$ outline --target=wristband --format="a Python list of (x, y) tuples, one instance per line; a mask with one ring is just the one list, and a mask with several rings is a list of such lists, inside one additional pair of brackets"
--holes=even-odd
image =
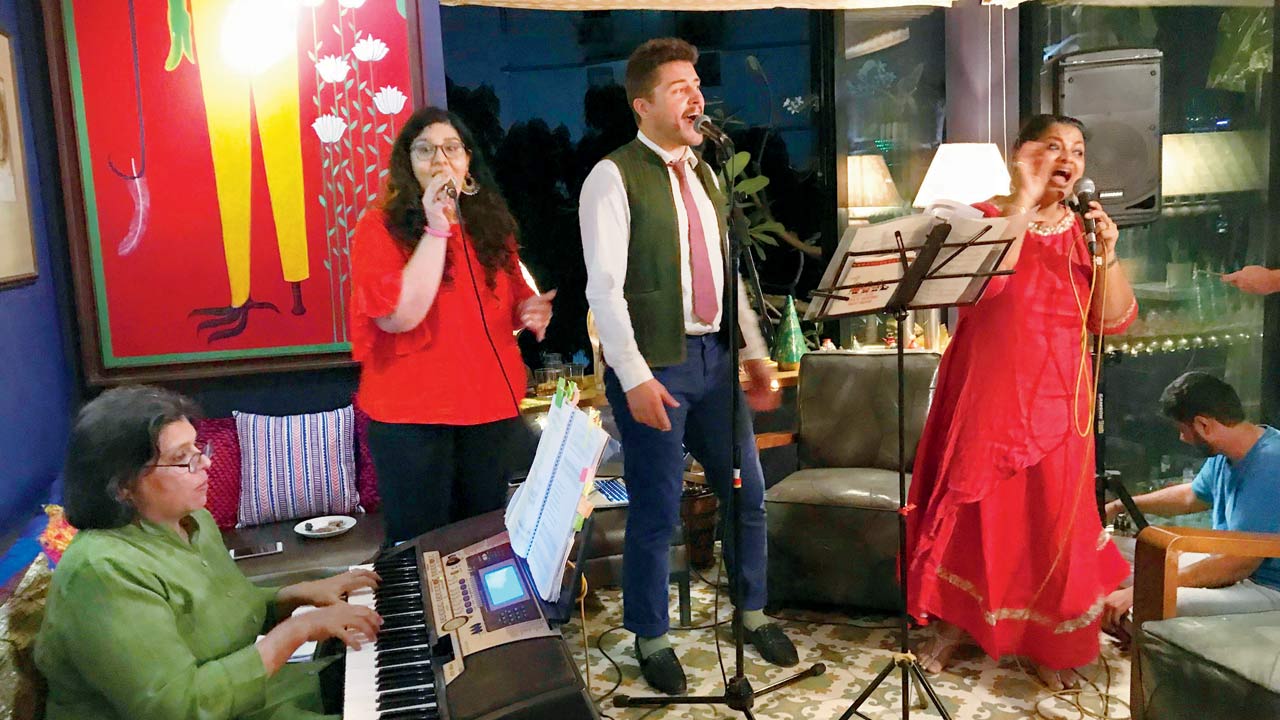
[(431, 235), (435, 237), (443, 238), (447, 238), (451, 235), (448, 231), (440, 230), (434, 228), (429, 225), (425, 226), (425, 233)]

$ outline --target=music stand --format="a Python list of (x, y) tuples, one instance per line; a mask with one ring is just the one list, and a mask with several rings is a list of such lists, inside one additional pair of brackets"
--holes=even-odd
[(897, 321), (896, 346), (898, 378), (898, 451), (899, 505), (898, 514), (900, 598), (903, 610), (900, 619), (900, 650), (839, 718), (845, 720), (853, 716), (868, 718), (858, 710), (896, 667), (902, 669), (902, 718), (910, 717), (910, 688), (913, 678), (945, 720), (951, 719), (910, 650), (907, 572), (906, 509), (905, 350), (906, 319), (909, 310), (956, 306), (975, 303), (992, 277), (1013, 273), (999, 268), (1012, 243), (1025, 230), (1026, 218), (993, 218), (980, 220), (954, 217), (947, 223), (927, 214), (911, 216), (875, 225), (848, 229), (824, 277), (824, 286), (811, 294), (818, 300), (810, 306), (809, 319), (822, 319), (883, 312), (891, 313)]

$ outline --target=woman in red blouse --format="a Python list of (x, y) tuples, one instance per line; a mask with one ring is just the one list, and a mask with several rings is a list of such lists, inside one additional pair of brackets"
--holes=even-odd
[(1091, 257), (1078, 216), (1065, 204), (1085, 168), (1085, 141), (1079, 120), (1042, 114), (1028, 120), (1015, 144), (1013, 193), (977, 206), (989, 216), (1032, 213), (1033, 223), (1005, 260), (1016, 274), (995, 279), (977, 304), (962, 310), (954, 337), (940, 365), (934, 400), (918, 448), (909, 497), (908, 611), (919, 620), (938, 623), (938, 632), (920, 654), (925, 671), (939, 672), (966, 635), (992, 657), (1014, 654), (1031, 658), (1041, 679), (1054, 690), (1076, 685), (1074, 669), (1092, 662), (1099, 652), (1098, 629), (1104, 598), (1128, 575), (1128, 566), (1103, 531), (1094, 503), (1093, 376), (1086, 334), (1121, 332), (1137, 315), (1136, 299), (1115, 254), (1116, 226), (1096, 202), (1085, 213), (1097, 222), (1098, 262)]
[(436, 107), (417, 110), (402, 128), (391, 152), (388, 181), (381, 203), (365, 212), (356, 226), (351, 255), (352, 278), (351, 331), (354, 358), (363, 365), (356, 403), (372, 418), (369, 441), (384, 506), (388, 544), (405, 540), (447, 524), (504, 506), (509, 472), (505, 461), (524, 432), (517, 401), (524, 395), (525, 372), (513, 333), (527, 327), (541, 340), (551, 316), (554, 291), (536, 296), (522, 278), (515, 244), (516, 224), (467, 128), (456, 116)]

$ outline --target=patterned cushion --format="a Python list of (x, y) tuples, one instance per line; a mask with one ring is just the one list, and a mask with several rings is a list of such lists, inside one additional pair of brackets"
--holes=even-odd
[(356, 429), (356, 453), (357, 485), (361, 505), (365, 512), (375, 512), (380, 506), (380, 497), (378, 493), (377, 477), (368, 442), (368, 429), (371, 418), (358, 406), (354, 406)]
[(237, 522), (237, 515), (241, 494), (241, 457), (236, 422), (232, 417), (202, 419), (195, 423), (198, 442), (212, 442), (214, 454), (212, 463), (208, 471), (209, 485), (206, 507), (213, 516), (219, 528), (234, 528)]
[(283, 417), (276, 417), (234, 412), (241, 453), (242, 486), (237, 520), (238, 526), (254, 526), (278, 521), (336, 513), (350, 513), (358, 507), (354, 453), (354, 414), (351, 405), (334, 411)]

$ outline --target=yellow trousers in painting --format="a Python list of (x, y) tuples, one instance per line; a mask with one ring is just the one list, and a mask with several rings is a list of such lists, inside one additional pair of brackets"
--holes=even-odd
[(252, 108), (256, 110), (256, 123), (262, 150), (284, 281), (297, 282), (309, 278), (301, 147), (297, 52), (292, 52), (254, 75), (229, 66), (222, 54), (222, 35), (230, 0), (191, 0), (193, 35), (209, 134), (232, 307), (241, 307), (250, 294), (250, 261), (252, 162)]

